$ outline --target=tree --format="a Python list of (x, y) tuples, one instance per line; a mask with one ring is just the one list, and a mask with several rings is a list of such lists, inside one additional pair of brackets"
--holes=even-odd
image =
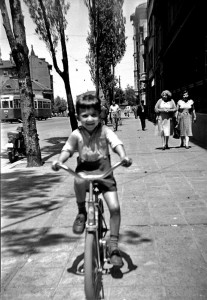
[(125, 99), (128, 104), (129, 105), (134, 106), (132, 105), (136, 105), (136, 95), (134, 90), (133, 87), (132, 87), (128, 85), (127, 84), (127, 88), (125, 90)]
[(125, 20), (122, 8), (123, 4), (123, 0), (84, 0), (89, 10), (90, 31), (87, 40), (90, 46), (89, 53), (87, 57), (87, 62), (90, 67), (91, 78), (96, 85), (96, 87), (100, 85), (106, 98), (109, 93), (112, 94), (113, 90), (117, 82), (117, 78), (115, 78), (114, 73), (115, 66), (121, 61), (126, 49), (125, 26), (124, 27)]
[[(75, 114), (75, 109), (72, 96), (70, 84), (69, 73), (69, 65), (66, 45), (66, 41), (65, 32), (67, 25), (66, 16), (70, 6), (68, 2), (64, 0), (56, 0), (52, 1), (44, 0), (23, 0), (28, 5), (29, 9), (30, 15), (36, 25), (36, 33), (39, 35), (40, 39), (44, 41), (52, 56), (53, 64), (56, 71), (60, 76), (63, 80), (65, 87), (70, 119), (71, 126), (72, 130), (76, 129), (78, 125), (77, 120)], [(58, 44), (59, 39), (60, 40), (62, 52), (62, 56), (63, 70), (59, 68), (56, 55), (56, 51)]]
[(57, 96), (54, 101), (54, 103), (53, 112), (57, 113), (61, 113), (61, 114), (67, 110), (67, 103), (64, 99), (59, 97), (60, 96)]
[(5, 2), (5, 0), (0, 0), (0, 7), (3, 20), (3, 23), (9, 43), (11, 49), (11, 53), (17, 68), (19, 86), (21, 107), (22, 118), (23, 122), (23, 127), (26, 147), (27, 163), (27, 167), (41, 166), (42, 162), (38, 136), (36, 126), (33, 97), (32, 84), (30, 74), (28, 53), (29, 51), (26, 43), (26, 39), (24, 23), (24, 19), (21, 8), (20, 0), (10, 0), (10, 9), (11, 13), (12, 27), (10, 21), (10, 20)]
[(116, 88), (115, 86), (115, 101), (117, 104), (121, 104), (124, 103), (125, 99), (125, 95), (123, 90), (120, 88)]

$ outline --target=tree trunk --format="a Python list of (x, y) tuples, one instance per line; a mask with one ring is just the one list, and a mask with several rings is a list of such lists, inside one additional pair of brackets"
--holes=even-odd
[(77, 129), (78, 125), (77, 119), (75, 113), (75, 109), (73, 101), (72, 96), (71, 90), (69, 82), (69, 76), (64, 76), (63, 78), (65, 86), (67, 101), (69, 112), (70, 122), (72, 131), (75, 131), (73, 130)]
[[(27, 163), (27, 167), (32, 167), (41, 166), (42, 164), (41, 154), (39, 144), (39, 140), (36, 127), (35, 113), (33, 101), (33, 97), (32, 84), (30, 76), (29, 72), (29, 63), (28, 56), (25, 56), (23, 63), (20, 67), (18, 71), (19, 86), (20, 92), (21, 109), (22, 115), (24, 134), (25, 143), (26, 147)], [(27, 76), (25, 78), (25, 74), (28, 74)]]
[(27, 163), (27, 167), (41, 166), (42, 162), (38, 136), (36, 127), (36, 123), (34, 111), (32, 85), (30, 75), (29, 62), (28, 55), (29, 51), (26, 42), (26, 37), (25, 33), (24, 20), (21, 9), (21, 5), (19, 0), (10, 0), (10, 5), (13, 29), (13, 33), (11, 27), (7, 9), (5, 4), (5, 0), (0, 0), (0, 6), (1, 10), (3, 19), (3, 23), (7, 36), (11, 49), (13, 58), (17, 68), (19, 85), (21, 105), (21, 109), (23, 124), (25, 143), (26, 147)]

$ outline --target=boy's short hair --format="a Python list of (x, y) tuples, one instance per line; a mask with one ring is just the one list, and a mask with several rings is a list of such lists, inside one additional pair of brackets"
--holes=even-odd
[(98, 111), (101, 112), (101, 101), (96, 96), (89, 94), (90, 95), (85, 95), (81, 98), (78, 99), (76, 103), (76, 112), (78, 116), (80, 112), (80, 109), (88, 109), (93, 108)]

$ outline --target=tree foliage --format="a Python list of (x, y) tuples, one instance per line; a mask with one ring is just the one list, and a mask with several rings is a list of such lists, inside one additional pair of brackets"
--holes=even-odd
[(27, 167), (41, 166), (42, 162), (38, 136), (36, 126), (33, 97), (32, 84), (30, 74), (29, 64), (29, 60), (28, 56), (29, 52), (26, 41), (26, 37), (24, 23), (24, 18), (22, 13), (20, 0), (9, 0), (10, 6), (12, 27), (11, 25), (9, 16), (5, 0), (0, 0), (0, 7), (3, 19), (3, 23), (9, 43), (11, 50), (12, 55), (17, 69), (19, 86), (21, 107), (21, 111), (23, 123), (24, 136), (25, 140), (27, 160)]
[(128, 85), (126, 89), (125, 90), (125, 99), (128, 104), (129, 105), (134, 106), (132, 105), (136, 105), (136, 95), (133, 87), (132, 87)]
[(120, 88), (115, 88), (115, 101), (117, 104), (121, 104), (124, 103), (125, 99), (125, 95), (124, 91)]
[[(67, 24), (66, 16), (70, 6), (67, 0), (24, 0), (29, 8), (30, 15), (36, 25), (36, 32), (40, 38), (40, 39), (44, 41), (52, 56), (54, 68), (63, 80), (65, 85), (68, 107), (70, 114), (70, 119), (72, 130), (75, 130), (77, 127), (77, 120), (75, 116), (75, 108), (73, 102), (70, 84), (69, 73), (69, 65), (66, 44), (66, 39), (65, 32)], [(58, 43), (60, 41), (61, 45), (62, 57), (62, 71), (58, 64), (56, 55)]]
[(53, 112), (56, 113), (62, 113), (66, 111), (67, 109), (67, 104), (66, 100), (58, 96), (54, 99), (54, 101)]
[(90, 46), (89, 51), (87, 58), (87, 62), (90, 68), (91, 78), (95, 84), (98, 76), (99, 83), (106, 97), (108, 91), (112, 89), (116, 85), (117, 81), (114, 76), (114, 69), (116, 65), (120, 62), (124, 54), (126, 49), (125, 26), (125, 19), (123, 16), (123, 0), (99, 0), (95, 1), (89, 0), (84, 0), (89, 10), (90, 31), (87, 40)]

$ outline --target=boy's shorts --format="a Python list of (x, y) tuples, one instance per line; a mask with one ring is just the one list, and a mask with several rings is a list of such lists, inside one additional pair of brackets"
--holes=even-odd
[[(76, 171), (77, 173), (82, 172), (84, 172), (88, 174), (100, 174), (104, 173), (109, 169), (111, 168), (110, 157), (105, 157), (107, 158), (102, 158), (96, 161), (83, 161), (78, 158), (78, 165), (76, 169)], [(100, 189), (102, 193), (109, 191), (117, 191), (117, 187), (115, 179), (112, 171), (112, 173), (107, 176), (107, 177), (103, 179), (101, 180), (97, 180)], [(105, 181), (104, 179), (105, 179), (107, 180)]]

